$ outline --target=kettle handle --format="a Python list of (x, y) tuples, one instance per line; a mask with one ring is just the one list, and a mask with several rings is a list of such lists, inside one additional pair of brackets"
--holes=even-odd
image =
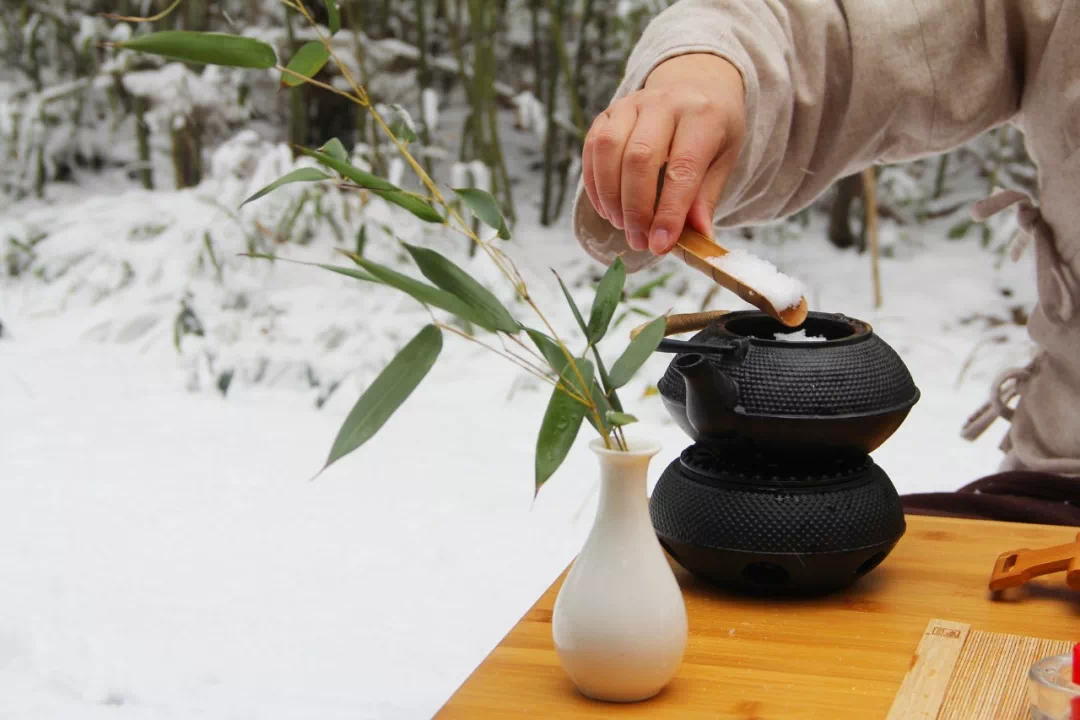
[(706, 354), (730, 354), (734, 359), (741, 360), (749, 350), (749, 340), (745, 338), (726, 339), (712, 343), (706, 343), (675, 340), (666, 338), (661, 340), (656, 349), (657, 352), (677, 354), (693, 353)]

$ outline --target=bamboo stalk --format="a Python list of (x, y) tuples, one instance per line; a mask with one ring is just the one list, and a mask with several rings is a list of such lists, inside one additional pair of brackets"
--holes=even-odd
[(878, 233), (878, 223), (876, 197), (876, 176), (872, 166), (863, 172), (864, 195), (867, 235), (871, 258), (871, 266), (875, 308), (880, 308), (883, 303), (880, 270), (880, 253)]
[(531, 28), (533, 51), (534, 89), (535, 96), (539, 99), (544, 96), (544, 71), (542, 37), (540, 26), (540, 14), (541, 0), (531, 0), (530, 5)]
[[(578, 108), (583, 108), (583, 99), (581, 95), (581, 85), (586, 53), (585, 49), (589, 26), (592, 20), (594, 7), (594, 0), (584, 0), (582, 16), (580, 27), (571, 86), (571, 92), (577, 100)], [(586, 129), (584, 125), (584, 113), (582, 113), (582, 123), (580, 128), (584, 133)]]
[[(303, 83), (289, 89), (289, 141), (294, 147), (306, 145), (307, 135), (307, 121), (306, 104), (303, 99), (307, 89)], [(293, 10), (286, 8), (285, 13), (285, 23), (290, 54), (298, 50), (292, 22)], [(292, 154), (296, 155), (295, 148)]]
[(497, 109), (493, 103), (488, 106), (489, 121), (494, 139), (493, 148), (496, 166), (495, 168), (502, 180), (505, 216), (512, 222), (516, 220), (516, 210), (513, 197), (513, 190), (497, 128)]
[(558, 130), (554, 120), (557, 99), (559, 50), (558, 43), (561, 34), (553, 30), (561, 25), (564, 0), (553, 0), (553, 8), (550, 19), (552, 30), (548, 68), (552, 71), (547, 79), (545, 144), (544, 149), (541, 224), (549, 227), (553, 221), (551, 203), (555, 150), (558, 134)]
[(141, 96), (135, 96), (133, 100), (133, 107), (135, 119), (138, 154), (140, 166), (139, 173), (140, 181), (143, 187), (148, 190), (154, 190), (151, 160), (150, 137), (150, 131), (145, 119), (148, 102), (146, 98)]
[(558, 67), (563, 76), (563, 82), (568, 88), (569, 101), (575, 125), (583, 138), (586, 130), (584, 114), (580, 104), (573, 77), (568, 55), (562, 33), (562, 26), (565, 7), (564, 0), (548, 0), (549, 6), (555, 8), (551, 10), (552, 18), (552, 43), (558, 63)]
[(490, 138), (488, 163), (491, 169), (493, 180), (493, 189), (501, 185), (502, 189), (503, 209), (506, 216), (512, 221), (516, 218), (512, 188), (504, 157), (498, 123), (496, 96), (494, 89), (496, 77), (496, 54), (494, 38), (500, 25), (499, 6), (496, 0), (488, 0), (490, 7), (490, 23), (486, 46), (487, 63), (488, 69), (485, 80), (489, 89), (486, 95), (486, 107)]
[(940, 157), (936, 174), (933, 195), (933, 199), (937, 199), (941, 197), (944, 192), (946, 176), (949, 158), (949, 154), (944, 154)]
[[(425, 0), (415, 0), (417, 39), (419, 54), (418, 72), (419, 90), (419, 105), (423, 114), (425, 92), (430, 88), (431, 75), (428, 63), (428, 52), (427, 41)], [(427, 125), (426, 118), (422, 117), (421, 130), (421, 141), (427, 149), (431, 144), (431, 130)], [(432, 170), (431, 159), (426, 154), (423, 162), (426, 171), (430, 174)]]

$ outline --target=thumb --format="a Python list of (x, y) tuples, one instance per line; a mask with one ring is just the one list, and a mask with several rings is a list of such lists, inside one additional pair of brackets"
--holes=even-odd
[(714, 223), (715, 201), (708, 199), (704, 193), (700, 193), (693, 203), (687, 217), (687, 227), (710, 239), (714, 239)]
[(714, 231), (715, 209), (727, 179), (728, 171), (726, 167), (720, 166), (714, 166), (707, 174), (700, 190), (691, 207), (686, 219), (687, 225), (692, 229), (710, 239), (714, 239)]

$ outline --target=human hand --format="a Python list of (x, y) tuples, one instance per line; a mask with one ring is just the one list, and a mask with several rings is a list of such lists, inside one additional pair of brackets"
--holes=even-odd
[[(686, 225), (711, 238), (715, 206), (738, 157), (745, 130), (744, 86), (738, 69), (722, 58), (709, 54), (687, 54), (661, 63), (650, 75), (643, 88), (615, 102), (595, 120), (584, 142), (582, 165), (584, 185), (594, 209), (614, 226), (625, 231), (630, 248), (661, 254), (671, 251)], [(660, 173), (666, 163), (661, 196), (657, 197)]]

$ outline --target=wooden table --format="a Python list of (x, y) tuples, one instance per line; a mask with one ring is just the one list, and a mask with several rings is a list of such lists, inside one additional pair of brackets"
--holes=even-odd
[(552, 644), (551, 612), (564, 575), (557, 580), (440, 711), (437, 717), (476, 720), (513, 717), (580, 718), (605, 717), (783, 719), (825, 718), (842, 719), (885, 718), (929, 620), (937, 618), (968, 623), (975, 629), (1080, 642), (1080, 595), (1067, 589), (1062, 575), (1050, 576), (993, 600), (986, 586), (995, 558), (1004, 551), (1072, 542), (1076, 529), (911, 516), (905, 536), (884, 563), (843, 595), (817, 600), (747, 600), (712, 589), (675, 567), (687, 604), (690, 636), (684, 661), (670, 685), (653, 700), (631, 706), (593, 702), (578, 694), (560, 667)]

